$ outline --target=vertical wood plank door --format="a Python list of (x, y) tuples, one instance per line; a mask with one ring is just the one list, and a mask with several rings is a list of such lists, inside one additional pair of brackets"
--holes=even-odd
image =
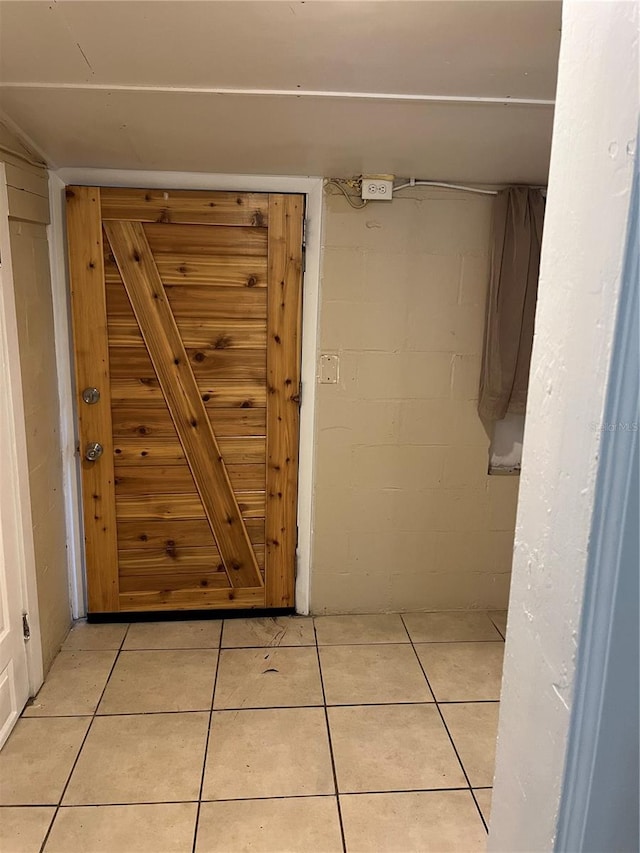
[(294, 606), (298, 461), (304, 197), (300, 195), (75, 187), (67, 188), (67, 225), (75, 358), (89, 613), (242, 608), (288, 608)]

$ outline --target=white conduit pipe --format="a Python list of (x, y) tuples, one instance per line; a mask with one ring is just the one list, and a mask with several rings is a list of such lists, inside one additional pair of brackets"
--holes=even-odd
[[(442, 182), (421, 180), (410, 179), (409, 182), (405, 183), (393, 188), (394, 195), (397, 191), (416, 186), (427, 186), (444, 188), (458, 190), (473, 193), (494, 196), (498, 194), (498, 190), (489, 190), (463, 185), (454, 184)], [(531, 189), (539, 189), (546, 196), (547, 186), (532, 186)]]
[(496, 196), (498, 191), (494, 190), (489, 190), (461, 185), (433, 181), (415, 180), (411, 179), (410, 181), (393, 188), (393, 194), (399, 191), (410, 187), (419, 186), (427, 186), (451, 189), (464, 191), (479, 194)]

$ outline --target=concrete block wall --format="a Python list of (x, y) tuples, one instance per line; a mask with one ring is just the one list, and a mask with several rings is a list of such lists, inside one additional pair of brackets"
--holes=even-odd
[(415, 187), (388, 203), (371, 204), (362, 210), (353, 210), (342, 197), (327, 196), (324, 237), (319, 352), (339, 354), (339, 383), (318, 386), (316, 468), (311, 603), (313, 612), (370, 612), (390, 610), (505, 608), (508, 598), (518, 484), (517, 476), (487, 476), (489, 440), (476, 411), (488, 276), (492, 197)]

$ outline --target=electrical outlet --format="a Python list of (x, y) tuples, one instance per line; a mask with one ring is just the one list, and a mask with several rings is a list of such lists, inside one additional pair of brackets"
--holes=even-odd
[(338, 380), (339, 366), (339, 357), (335, 354), (322, 354), (320, 358), (319, 383), (324, 384), (337, 384)]
[(392, 177), (386, 178), (375, 176), (363, 176), (362, 181), (362, 191), (361, 195), (362, 199), (388, 201), (392, 200), (393, 192), (393, 181)]

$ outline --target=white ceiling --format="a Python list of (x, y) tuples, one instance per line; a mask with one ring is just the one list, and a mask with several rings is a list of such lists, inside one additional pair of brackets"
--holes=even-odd
[(365, 172), (390, 172), (403, 176), (484, 182), (545, 182), (548, 166), (560, 29), (560, 4), (554, 0), (474, 0), (343, 2), (210, 2), (135, 0), (129, 2), (6, 0), (0, 3), (0, 107), (55, 166), (87, 166), (241, 173), (347, 175)]

